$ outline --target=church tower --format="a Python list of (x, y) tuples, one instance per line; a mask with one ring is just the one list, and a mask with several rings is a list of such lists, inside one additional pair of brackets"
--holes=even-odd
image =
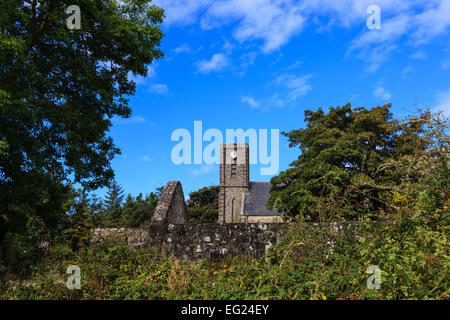
[(220, 166), (220, 179), (219, 202), (219, 212), (218, 217), (219, 223), (233, 223), (243, 221), (245, 195), (249, 187), (249, 146), (247, 143), (243, 144), (235, 144), (222, 144), (220, 157), (221, 161)]

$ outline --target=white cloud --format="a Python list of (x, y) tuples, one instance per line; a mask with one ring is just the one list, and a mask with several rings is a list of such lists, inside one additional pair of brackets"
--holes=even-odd
[(436, 97), (436, 107), (432, 109), (434, 112), (443, 111), (444, 116), (449, 117), (450, 117), (450, 89), (447, 89), (449, 90), (443, 92), (439, 92)]
[(410, 20), (410, 17), (406, 15), (399, 15), (382, 23), (382, 30), (369, 30), (352, 40), (346, 54), (348, 58), (353, 52), (357, 52), (357, 57), (367, 62), (366, 71), (371, 72), (377, 71), (383, 63), (389, 59), (391, 53), (399, 47), (396, 44), (397, 40), (401, 38), (407, 30), (407, 26)]
[[(414, 0), (408, 1), (396, 8), (387, 6), (389, 3), (382, 4), (377, 3), (382, 9), (382, 13), (381, 30), (368, 30), (367, 28), (356, 38), (352, 41), (347, 53), (347, 57), (353, 52), (357, 52), (357, 57), (367, 61), (372, 65), (366, 71), (376, 71), (385, 61), (389, 59), (389, 54), (398, 48), (398, 44), (402, 42), (413, 47), (417, 47), (432, 40), (437, 37), (447, 35), (450, 25), (450, 1), (446, 0)], [(409, 57), (422, 60), (425, 56), (424, 52), (419, 51)]]
[(307, 94), (312, 88), (308, 81), (313, 75), (308, 75), (298, 76), (291, 74), (285, 74), (278, 77), (275, 81), (276, 85), (285, 87), (289, 90), (288, 97), (288, 102), (291, 102)]
[(222, 48), (223, 48), (224, 51), (228, 54), (230, 54), (233, 50), (235, 47), (236, 46), (228, 41), (225, 41), (225, 42)]
[(424, 11), (419, 14), (414, 15), (414, 20), (412, 32), (413, 32), (412, 37), (416, 46), (429, 41), (438, 36), (445, 34), (450, 26), (450, 1), (446, 0), (430, 0)]
[(371, 49), (366, 49), (360, 52), (357, 56), (360, 59), (365, 61), (365, 72), (372, 73), (378, 71), (385, 62), (389, 60), (391, 53), (395, 51), (399, 47), (395, 44), (383, 44)]
[(270, 52), (279, 48), (301, 31), (305, 20), (298, 7), (294, 1), (250, 0), (228, 0), (226, 1), (215, 1), (208, 9), (201, 22), (202, 27), (207, 29), (221, 25), (237, 19), (240, 23), (234, 32), (234, 37), (237, 41), (241, 42), (251, 41), (259, 39), (263, 41), (262, 52)]
[(373, 91), (374, 96), (375, 96), (383, 100), (383, 101), (387, 101), (391, 99), (392, 95), (384, 88), (380, 86), (379, 87), (378, 86), (374, 92)]
[(302, 30), (305, 20), (298, 2), (289, 0), (225, 0), (219, 1), (215, 0), (157, 0), (156, 3), (166, 10), (166, 18), (164, 23), (167, 25), (183, 25), (192, 24), (200, 21), (202, 29), (208, 29), (213, 28), (236, 21), (238, 21), (238, 25), (234, 32), (234, 38), (240, 42), (251, 41), (259, 39), (263, 41), (262, 51), (266, 52), (270, 52), (277, 49), (286, 43), (294, 36)]
[(236, 63), (237, 66), (236, 66), (239, 70), (237, 73), (238, 76), (244, 76), (246, 73), (249, 67), (253, 65), (255, 61), (257, 56), (257, 52), (253, 51), (249, 52), (241, 55)]
[(178, 54), (179, 53), (186, 53), (191, 51), (191, 50), (190, 46), (186, 44), (183, 44), (173, 50), (174, 52)]
[(273, 67), (275, 65), (282, 59), (283, 55), (283, 53), (279, 53), (277, 57), (269, 66), (269, 68)]
[(411, 0), (407, 1), (385, 0), (335, 0), (331, 1), (327, 0), (318, 0), (310, 1), (304, 0), (298, 2), (301, 9), (306, 15), (316, 17), (331, 17), (335, 25), (341, 26), (347, 28), (357, 25), (365, 24), (368, 17), (367, 8), (371, 5), (378, 5), (381, 9), (382, 20), (387, 13), (398, 13), (413, 8), (414, 2), (425, 1), (423, 0)]
[(387, 42), (392, 43), (399, 39), (408, 29), (408, 25), (410, 22), (411, 17), (407, 15), (402, 14), (402, 15), (394, 17), (385, 21), (383, 21), (381, 30), (369, 30), (363, 33), (353, 40), (349, 49), (350, 51), (367, 47), (373, 45), (378, 45), (383, 44)]
[(172, 25), (180, 25), (180, 26), (192, 24), (192, 23), (196, 22), (198, 13), (213, 2), (213, 0), (155, 0), (153, 3), (165, 9), (166, 18), (164, 20), (164, 24), (169, 26)]
[(195, 64), (199, 72), (204, 73), (209, 73), (215, 71), (220, 71), (225, 68), (228, 64), (228, 59), (225, 54), (217, 53), (212, 56), (211, 60), (205, 60), (199, 61)]
[(281, 107), (285, 106), (286, 102), (285, 101), (278, 93), (274, 94), (270, 97), (267, 100), (267, 108), (272, 107)]
[(168, 88), (166, 84), (154, 84), (149, 87), (149, 91), (154, 93), (164, 95), (168, 94), (169, 89)]
[(147, 155), (142, 155), (144, 156), (140, 157), (140, 160), (143, 161), (147, 162), (151, 161), (151, 158)]
[(257, 108), (261, 106), (261, 103), (255, 100), (253, 97), (249, 96), (242, 96), (241, 99), (242, 102), (247, 104), (250, 105), (251, 108)]
[(410, 55), (411, 58), (414, 59), (425, 59), (426, 57), (426, 53), (422, 51), (419, 51), (415, 53)]
[[(429, 42), (435, 38), (448, 36), (448, 32), (450, 28), (450, 0), (410, 0), (406, 1), (388, 0), (320, 0), (177, 0), (157, 0), (156, 3), (166, 9), (165, 25), (187, 25), (197, 23), (204, 29), (217, 28), (226, 24), (233, 26), (233, 38), (239, 42), (261, 41), (261, 50), (266, 53), (277, 50), (303, 31), (307, 25), (314, 25), (319, 28), (330, 30), (337, 27), (351, 28), (356, 27), (362, 28), (360, 35), (355, 38), (350, 45), (348, 55), (355, 53), (358, 58), (369, 61), (368, 71), (376, 71), (389, 57), (389, 53), (400, 47), (400, 43), (416, 47)], [(366, 26), (368, 15), (366, 11), (369, 6), (375, 4), (381, 8), (381, 30), (368, 30)]]
[(241, 56), (242, 64), (243, 67), (246, 67), (253, 64), (256, 58), (257, 54), (258, 53), (253, 51), (248, 53), (247, 53)]
[(414, 68), (413, 68), (409, 65), (405, 67), (402, 71), (402, 76), (405, 80), (407, 78), (409, 73), (414, 71)]
[(258, 100), (249, 95), (240, 97), (242, 102), (248, 104), (251, 108), (266, 111), (274, 107), (282, 107), (293, 103), (297, 100), (305, 95), (312, 90), (309, 80), (312, 76), (311, 74), (304, 75), (282, 74), (269, 84), (271, 84), (278, 88), (277, 90), (281, 91), (273, 94), (262, 99)]
[(196, 169), (192, 170), (192, 173), (194, 176), (206, 174), (210, 173), (216, 170), (216, 166), (212, 165), (203, 165), (198, 169)]
[(296, 61), (292, 64), (284, 69), (289, 70), (293, 70), (299, 68), (301, 64), (302, 66), (303, 62), (304, 61), (300, 61), (298, 60)]

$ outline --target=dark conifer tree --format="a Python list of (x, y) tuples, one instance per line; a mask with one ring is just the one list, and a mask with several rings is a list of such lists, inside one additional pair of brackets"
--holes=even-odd
[(122, 212), (122, 204), (124, 196), (124, 192), (121, 186), (114, 180), (108, 189), (105, 201), (105, 215), (106, 225), (111, 227), (115, 227), (119, 226), (120, 221)]
[(212, 186), (210, 187), (205, 187), (198, 190), (190, 193), (186, 204), (186, 208), (189, 220), (191, 222), (201, 223), (216, 222), (218, 218), (218, 202), (219, 186)]
[(85, 189), (80, 189), (74, 193), (73, 201), (69, 209), (68, 222), (68, 227), (64, 230), (63, 235), (70, 243), (72, 250), (77, 251), (79, 248), (88, 244), (89, 240), (90, 231), (93, 226), (92, 221), (93, 212), (91, 208), (92, 206), (91, 200)]

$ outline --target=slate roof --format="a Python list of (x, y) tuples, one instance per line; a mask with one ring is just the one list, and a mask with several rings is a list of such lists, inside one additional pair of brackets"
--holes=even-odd
[(244, 211), (244, 215), (252, 216), (253, 215), (280, 215), (277, 209), (273, 210), (267, 209), (265, 205), (269, 198), (269, 191), (271, 186), (271, 182), (249, 182), (249, 190), (245, 196)]

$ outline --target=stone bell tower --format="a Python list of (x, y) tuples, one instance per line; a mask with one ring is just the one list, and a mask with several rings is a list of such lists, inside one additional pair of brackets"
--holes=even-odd
[(220, 166), (220, 179), (219, 202), (219, 212), (218, 217), (219, 223), (232, 223), (242, 221), (244, 212), (244, 208), (245, 194), (248, 190), (249, 184), (249, 147), (247, 143), (243, 144), (235, 144), (222, 144), (220, 157), (221, 161)]

